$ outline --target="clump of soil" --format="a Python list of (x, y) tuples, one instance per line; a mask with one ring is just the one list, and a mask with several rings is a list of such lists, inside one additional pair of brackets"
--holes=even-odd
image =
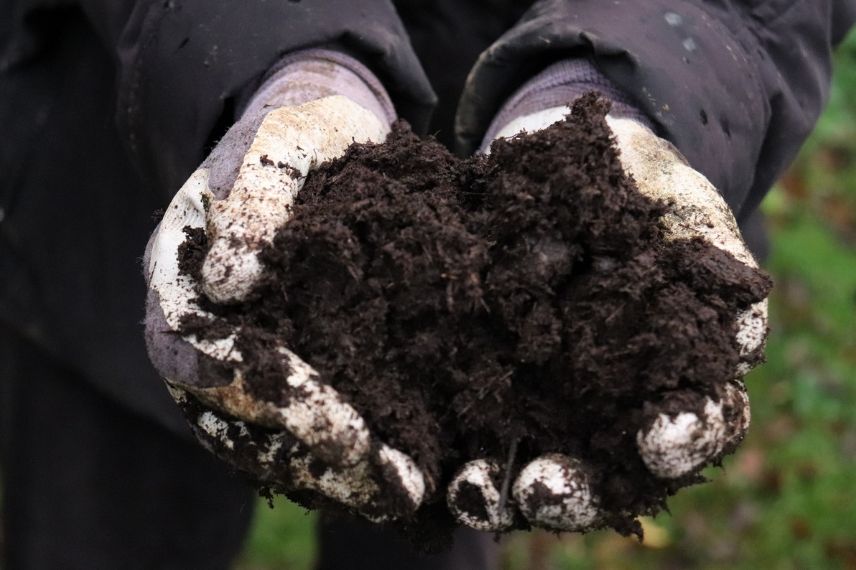
[[(503, 462), (515, 443), (517, 467), (545, 452), (563, 452), (583, 460), (590, 468), (595, 490), (619, 532), (639, 532), (635, 517), (662, 509), (666, 497), (692, 480), (669, 482), (652, 477), (638, 456), (634, 435), (665, 394), (683, 394), (687, 407), (700, 406), (705, 394), (718, 399), (738, 362), (735, 315), (765, 297), (771, 284), (766, 276), (700, 240), (664, 241), (660, 217), (666, 205), (644, 197), (622, 170), (605, 118), (609, 106), (592, 95), (580, 99), (566, 119), (538, 133), (495, 142), (488, 157), (457, 158), (432, 139), (420, 139), (399, 122), (384, 144), (355, 144), (343, 156), (311, 173), (294, 206), (293, 216), (262, 255), (271, 275), (253, 299), (237, 308), (205, 305), (238, 330), (239, 349), (247, 356), (249, 390), (272, 402), (281, 397), (281, 370), (266, 371), (260, 353), (281, 340), (310, 364), (361, 412), (378, 438), (411, 455), (435, 485), (427, 506), (442, 504), (445, 484), (463, 462), (489, 456)], [(183, 270), (193, 275), (205, 253), (205, 240), (193, 232), (182, 253)], [(193, 321), (184, 331), (205, 335), (222, 327)]]

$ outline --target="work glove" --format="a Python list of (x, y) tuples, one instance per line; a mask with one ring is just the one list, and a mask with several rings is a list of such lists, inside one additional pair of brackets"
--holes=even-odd
[[(634, 179), (641, 194), (669, 205), (663, 219), (667, 239), (701, 238), (754, 269), (758, 265), (745, 244), (730, 209), (710, 182), (688, 164), (679, 151), (652, 131), (647, 120), (625, 96), (583, 59), (557, 63), (531, 80), (507, 101), (488, 130), (481, 150), (488, 153), (493, 140), (538, 131), (564, 119), (570, 112), (570, 102), (588, 92), (597, 91), (612, 102), (612, 110), (606, 121), (615, 137), (624, 171)], [(588, 477), (583, 459), (551, 452), (523, 466), (511, 479), (510, 489), (500, 488), (506, 480), (505, 466), (486, 459), (471, 461), (458, 472), (448, 488), (447, 503), (459, 523), (481, 530), (500, 531), (513, 527), (518, 512), (532, 525), (554, 530), (583, 531), (603, 526), (606, 515)], [(657, 478), (674, 481), (696, 473), (738, 446), (750, 424), (749, 404), (742, 378), (760, 358), (767, 333), (767, 300), (733, 316), (738, 323), (736, 341), (742, 357), (719, 402), (705, 396), (703, 412), (681, 411), (681, 400), (670, 401), (669, 393), (662, 396), (662, 401), (641, 403), (648, 409), (663, 410), (636, 434), (638, 452), (647, 469)]]
[[(208, 301), (224, 304), (239, 303), (252, 294), (264, 272), (258, 255), (290, 216), (291, 206), (308, 173), (321, 163), (341, 156), (352, 142), (383, 142), (395, 117), (389, 98), (370, 71), (346, 55), (316, 49), (286, 58), (250, 100), (242, 116), (176, 194), (150, 240), (144, 262), (148, 286), (146, 336), (149, 354), (200, 441), (210, 450), (260, 484), (280, 492), (309, 494), (313, 501), (335, 502), (379, 522), (411, 514), (421, 503), (426, 491), (425, 480), (410, 457), (374, 438), (360, 414), (320, 379), (312, 368), (284, 345), (270, 345), (268, 358), (278, 359), (282, 369), (281, 387), (284, 405), (276, 405), (253, 396), (241, 371), (243, 358), (233, 329), (216, 341), (181, 332), (183, 322), (216, 319), (205, 307)], [(197, 275), (182, 270), (179, 253), (182, 244), (202, 230), (210, 248)]]

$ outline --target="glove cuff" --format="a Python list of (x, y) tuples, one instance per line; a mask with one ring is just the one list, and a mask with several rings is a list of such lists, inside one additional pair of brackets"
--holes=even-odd
[(307, 49), (288, 54), (278, 61), (263, 79), (260, 86), (250, 97), (241, 116), (241, 121), (250, 120), (269, 111), (272, 107), (295, 106), (328, 96), (341, 95), (346, 97), (373, 113), (383, 124), (389, 125), (396, 120), (395, 109), (385, 89), (371, 70), (354, 58), (344, 53), (327, 49)]
[(566, 59), (551, 65), (535, 76), (522, 86), (506, 101), (489, 126), (479, 151), (485, 152), (501, 130), (515, 119), (551, 108), (569, 105), (577, 98), (591, 91), (599, 92), (613, 103), (610, 115), (633, 119), (651, 128), (651, 123), (645, 114), (636, 107), (632, 100), (603, 75), (596, 68), (588, 59)]

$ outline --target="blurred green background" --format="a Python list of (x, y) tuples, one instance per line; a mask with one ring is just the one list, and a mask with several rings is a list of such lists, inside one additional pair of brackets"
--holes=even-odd
[[(711, 483), (688, 489), (670, 501), (671, 512), (643, 522), (647, 534), (643, 544), (605, 531), (587, 535), (517, 534), (504, 543), (503, 569), (514, 570), (745, 568), (750, 569), (856, 569), (856, 32), (837, 51), (836, 74), (829, 105), (795, 164), (763, 204), (769, 223), (773, 252), (766, 265), (776, 281), (770, 307), (772, 332), (767, 349), (768, 363), (747, 377), (753, 412), (753, 424), (744, 446), (719, 469), (710, 469)], [(312, 535), (313, 517), (284, 501), (277, 501), (273, 510), (260, 503), (252, 533), (238, 568), (242, 570), (309, 570), (314, 551)]]

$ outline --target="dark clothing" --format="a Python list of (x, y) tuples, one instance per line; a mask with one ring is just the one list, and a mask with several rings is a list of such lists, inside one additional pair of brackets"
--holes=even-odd
[(0, 227), (0, 319), (73, 369), (111, 399), (187, 437), (186, 424), (149, 363), (142, 337), (143, 302), (145, 291), (140, 262), (147, 239), (155, 224), (151, 212), (166, 205), (164, 196), (148, 190), (135, 175), (115, 125), (115, 90), (112, 57), (102, 48), (91, 28), (78, 12), (64, 12), (61, 20), (50, 23), (50, 39), (32, 59), (5, 72), (0, 81), (0, 122), (5, 132), (0, 148), (0, 208), (4, 214)]
[(5, 558), (0, 564), (5, 569), (83, 570), (226, 569), (239, 552), (254, 509), (255, 493), (223, 469), (220, 462), (195, 443), (178, 439), (166, 430), (130, 413), (122, 406), (100, 394), (64, 365), (46, 357), (43, 351), (0, 330), (0, 372), (3, 378), (0, 406), (2, 417), (2, 450), (4, 495), (3, 508)]
[[(604, 75), (626, 91), (670, 140), (719, 188), (749, 235), (759, 232), (749, 221), (761, 198), (792, 158), (813, 125), (825, 101), (830, 77), (830, 50), (856, 19), (856, 0), (649, 0), (619, 3), (602, 0), (540, 0), (518, 21), (531, 2), (507, 0), (401, 0), (394, 5), (387, 0), (6, 0), (0, 18), (0, 268), (0, 318), (75, 373), (70, 382), (86, 382), (113, 402), (186, 438), (188, 431), (146, 358), (141, 327), (145, 294), (139, 264), (156, 208), (163, 207), (234, 118), (235, 103), (284, 52), (322, 45), (346, 50), (372, 68), (385, 83), (402, 117), (452, 143), (454, 109), (458, 150), (471, 152), (504, 99), (529, 77), (557, 59), (590, 56)], [(431, 82), (442, 98), (433, 122), (428, 121), (435, 98)]]

